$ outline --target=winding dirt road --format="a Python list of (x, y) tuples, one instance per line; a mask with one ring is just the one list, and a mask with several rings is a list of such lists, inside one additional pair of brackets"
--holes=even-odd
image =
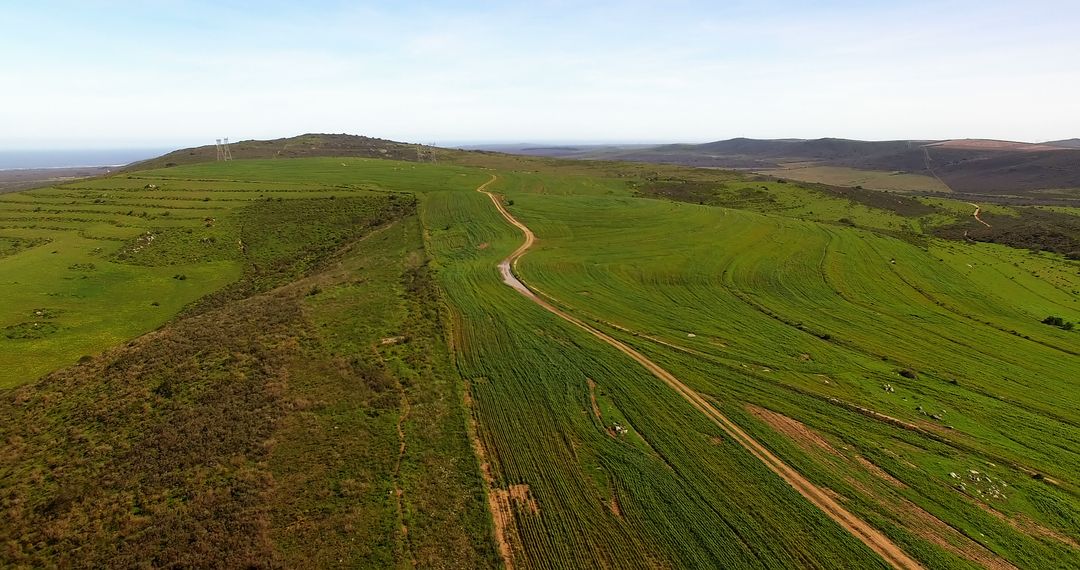
[(506, 221), (521, 230), (525, 237), (524, 243), (500, 263), (499, 268), (504, 282), (545, 309), (627, 355), (677, 392), (788, 484), (895, 568), (908, 569), (922, 568), (919, 564), (879, 531), (846, 510), (823, 489), (815, 485), (777, 457), (726, 417), (702, 396), (655, 363), (624, 343), (604, 333), (555, 306), (553, 298), (536, 292), (518, 279), (514, 273), (517, 261), (537, 240), (530, 229), (510, 214), (498, 196), (486, 189), (499, 178), (493, 174), (491, 179), (478, 187), (477, 191), (486, 194)]
[(988, 228), (992, 227), (990, 224), (981, 219), (980, 215), (981, 211), (981, 207), (977, 204), (973, 203), (966, 203), (975, 208), (973, 214), (974, 219)]

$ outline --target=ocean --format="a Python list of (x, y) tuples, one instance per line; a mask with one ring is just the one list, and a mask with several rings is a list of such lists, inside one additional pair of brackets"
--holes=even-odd
[(152, 148), (154, 149), (141, 148), (139, 149), (100, 149), (68, 150), (0, 150), (0, 170), (102, 166), (119, 166), (161, 155), (175, 149)]

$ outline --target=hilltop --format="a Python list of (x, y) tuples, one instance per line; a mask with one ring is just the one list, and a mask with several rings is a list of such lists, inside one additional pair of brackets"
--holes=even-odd
[[(298, 136), (268, 140), (248, 140), (231, 143), (230, 149), (233, 159), (264, 159), (320, 157), (353, 157), (384, 158), (398, 160), (416, 160), (424, 151), (417, 145), (364, 136), (345, 134), (319, 134), (309, 133)], [(217, 152), (214, 144), (182, 149), (152, 159), (135, 163), (126, 167), (124, 171), (145, 170), (216, 161)]]

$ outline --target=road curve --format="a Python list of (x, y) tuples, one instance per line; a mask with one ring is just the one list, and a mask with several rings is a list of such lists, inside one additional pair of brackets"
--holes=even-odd
[(981, 208), (978, 204), (969, 202), (968, 205), (974, 207), (973, 215), (974, 219), (988, 228), (992, 227), (989, 223), (985, 222), (980, 216)]
[(504, 282), (543, 308), (624, 353), (681, 395), (691, 404), (803, 496), (895, 568), (906, 569), (917, 569), (922, 567), (879, 531), (846, 510), (823, 489), (812, 483), (732, 422), (703, 397), (658, 365), (631, 347), (558, 308), (551, 297), (529, 288), (514, 273), (517, 260), (535, 243), (536, 239), (532, 231), (509, 213), (498, 196), (486, 189), (499, 178), (493, 174), (491, 179), (478, 187), (477, 191), (486, 194), (506, 221), (522, 231), (526, 240), (498, 266)]

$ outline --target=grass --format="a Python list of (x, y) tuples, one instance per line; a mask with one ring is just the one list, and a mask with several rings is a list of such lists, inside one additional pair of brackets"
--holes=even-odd
[(793, 164), (784, 168), (762, 172), (763, 174), (805, 182), (851, 187), (859, 186), (865, 189), (895, 192), (950, 192), (949, 188), (940, 181), (933, 177), (919, 174), (865, 170), (842, 167)]
[[(65, 259), (61, 276), (120, 270), (202, 290), (163, 309), (161, 322), (138, 321), (116, 344), (173, 318), (161, 331), (8, 393), (3, 405), (8, 520), (2, 528), (14, 562), (94, 562), (116, 554), (184, 562), (183, 553), (138, 534), (153, 523), (181, 542), (216, 524), (235, 555), (222, 565), (270, 559), (287, 565), (492, 566), (502, 557), (518, 567), (636, 566), (703, 567), (882, 567), (883, 561), (806, 501), (666, 386), (617, 351), (555, 317), (500, 282), (496, 266), (522, 239), (475, 188), (496, 172), (494, 189), (540, 239), (517, 267), (522, 277), (580, 317), (631, 345), (679, 377), (774, 452), (929, 567), (971, 567), (1005, 560), (1021, 567), (1069, 566), (1076, 556), (1068, 541), (1080, 527), (1077, 333), (1040, 323), (1049, 314), (1077, 322), (1078, 266), (1059, 255), (935, 238), (924, 231), (971, 216), (971, 207), (722, 173), (651, 165), (572, 162), (444, 151), (438, 165), (351, 158), (241, 161), (171, 167), (0, 198), (0, 234), (12, 244), (0, 267), (55, 248), (60, 239), (91, 240), (99, 255)], [(120, 289), (103, 289), (70, 308), (27, 304), (61, 333), (75, 312), (103, 315)], [(246, 425), (220, 448), (186, 433)], [(199, 272), (213, 266), (233, 271), (211, 286)], [(160, 448), (160, 469), (131, 454)], [(81, 281), (42, 276), (40, 289)], [(217, 471), (174, 460), (197, 455)], [(89, 493), (89, 482), (111, 475), (111, 485)], [(196, 540), (193, 552), (220, 552)], [(30, 353), (4, 352), (15, 363)], [(22, 325), (15, 336), (40, 334)]]
[[(344, 199), (343, 190), (318, 183), (287, 186), (288, 192), (243, 182), (207, 182), (114, 177), (0, 196), (0, 274), (7, 293), (0, 314), (0, 335), (0, 387), (15, 386), (163, 325), (190, 304), (230, 285), (231, 292), (244, 285), (246, 295), (288, 281), (309, 269), (312, 261), (339, 246), (356, 229), (344, 223), (350, 217), (367, 216), (370, 202)], [(379, 207), (388, 212), (407, 206), (405, 197), (397, 204), (388, 201)], [(349, 188), (348, 195), (371, 195), (364, 190)], [(15, 334), (29, 328), (43, 331), (36, 335)], [(47, 319), (38, 318), (39, 310), (53, 315)]]
[[(458, 388), (441, 334), (441, 300), (429, 273), (413, 201), (393, 196), (368, 196), (293, 202), (289, 207), (258, 203), (248, 217), (261, 231), (244, 230), (253, 270), (160, 330), (6, 393), (0, 403), (5, 521), (0, 527), (6, 565), (135, 566), (152, 559), (159, 565), (388, 567), (404, 565), (490, 567), (496, 562), (477, 464), (468, 442)], [(168, 257), (174, 253), (164, 249), (153, 254)]]
[[(807, 396), (853, 403), (919, 426), (942, 440), (902, 453), (877, 431), (862, 439), (865, 421), (849, 409), (831, 410), (808, 423), (864, 454), (885, 455), (911, 490), (906, 497), (951, 525), (978, 529), (969, 536), (1009, 536), (997, 554), (1032, 564), (1032, 552), (1063, 561), (1068, 548), (1032, 537), (1018, 541), (1001, 521), (972, 507), (975, 503), (1042, 521), (1066, 536), (1077, 526), (1075, 487), (1061, 489), (1031, 480), (1034, 471), (1067, 481), (1080, 466), (1070, 450), (1080, 436), (1073, 427), (1077, 370), (1076, 337), (1038, 324), (1049, 309), (1076, 311), (1076, 269), (1057, 257), (1043, 257), (1020, 264), (1024, 253), (996, 246), (933, 242), (929, 250), (879, 234), (733, 210), (596, 197), (552, 199), (506, 189), (522, 219), (536, 231), (541, 245), (518, 265), (526, 280), (598, 323), (610, 322), (664, 341), (669, 345), (625, 337), (672, 371), (720, 401), (751, 401), (807, 419)], [(949, 472), (984, 467), (986, 463), (1011, 463), (1004, 471), (1013, 489), (1002, 502), (949, 493)], [(904, 379), (897, 370), (918, 370), (918, 380)], [(929, 416), (946, 409), (941, 421)], [(834, 490), (842, 486), (821, 477)], [(906, 543), (923, 550), (915, 538)]]

